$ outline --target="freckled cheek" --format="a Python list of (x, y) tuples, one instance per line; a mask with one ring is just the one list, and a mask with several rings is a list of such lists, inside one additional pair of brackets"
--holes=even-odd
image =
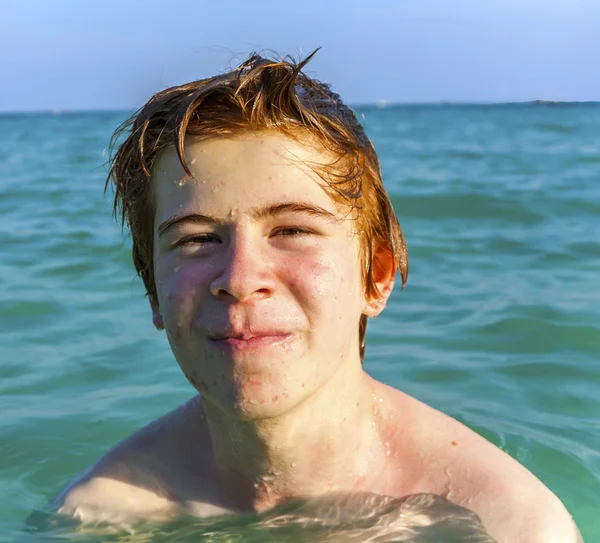
[(175, 264), (157, 271), (157, 286), (160, 311), (162, 315), (169, 340), (173, 349), (177, 349), (177, 345), (183, 341), (201, 304), (202, 300), (209, 288), (209, 281), (206, 274), (200, 269)]
[(297, 262), (292, 266), (286, 268), (283, 276), (289, 289), (299, 298), (320, 305), (323, 301), (329, 304), (333, 301), (343, 301), (356, 296), (357, 282), (362, 280), (356, 274), (353, 266), (348, 261), (324, 258), (308, 262)]
[(340, 275), (332, 264), (327, 260), (305, 261), (294, 261), (282, 268), (281, 276), (283, 277), (289, 289), (305, 298), (312, 298), (321, 296), (325, 296), (336, 290), (338, 284), (341, 279)]
[(210, 277), (206, 270), (199, 267), (185, 267), (181, 265), (170, 266), (168, 269), (159, 270), (157, 274), (157, 287), (161, 306), (165, 306), (169, 309), (178, 309), (190, 303), (209, 289), (210, 283)]

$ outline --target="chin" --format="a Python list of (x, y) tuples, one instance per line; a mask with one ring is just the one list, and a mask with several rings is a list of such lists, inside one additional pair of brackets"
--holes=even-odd
[(263, 352), (259, 354), (252, 352), (238, 353), (232, 357), (212, 357), (208, 363), (201, 368), (191, 364), (185, 365), (184, 374), (205, 400), (227, 415), (240, 420), (254, 420), (277, 417), (287, 412), (305, 400), (314, 388), (314, 378), (306, 368), (299, 367), (299, 360), (295, 357), (282, 356), (282, 352), (268, 353)]
[(222, 406), (224, 411), (229, 413), (233, 417), (239, 420), (249, 421), (273, 418), (283, 415), (305, 399), (297, 391), (294, 395), (288, 387), (270, 385), (261, 379), (261, 384), (258, 384), (259, 378), (248, 377), (248, 381), (255, 380), (255, 382), (232, 385), (229, 389)]
[(284, 414), (286, 410), (279, 409), (275, 410), (271, 407), (238, 405), (236, 406), (232, 406), (228, 413), (230, 417), (236, 420), (246, 422), (257, 422), (276, 418)]

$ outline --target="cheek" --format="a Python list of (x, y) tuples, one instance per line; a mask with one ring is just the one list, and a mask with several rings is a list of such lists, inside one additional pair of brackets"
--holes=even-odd
[(286, 261), (280, 268), (280, 276), (283, 282), (295, 295), (299, 296), (303, 299), (312, 299), (319, 296), (327, 296), (331, 294), (337, 279), (337, 274), (334, 268), (326, 258), (318, 259), (310, 259), (294, 258)]
[(162, 265), (157, 271), (157, 287), (160, 311), (165, 321), (171, 323), (176, 318), (184, 318), (189, 311), (207, 289), (209, 284), (209, 272), (198, 266), (194, 267), (189, 265), (184, 266), (181, 262), (174, 261)]
[(353, 303), (358, 297), (360, 286), (360, 274), (357, 270), (357, 266), (355, 262), (345, 258), (334, 258), (326, 254), (314, 259), (295, 259), (287, 264), (282, 270), (282, 274), (288, 287), (293, 294), (304, 302), (321, 308), (325, 307), (334, 311), (338, 305), (347, 308), (348, 303)]

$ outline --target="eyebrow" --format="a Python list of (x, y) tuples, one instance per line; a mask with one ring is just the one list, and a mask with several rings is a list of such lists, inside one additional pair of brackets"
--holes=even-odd
[[(338, 219), (335, 214), (319, 206), (313, 204), (302, 202), (292, 202), (288, 203), (272, 204), (250, 210), (250, 215), (253, 219), (258, 220), (277, 216), (286, 213), (308, 214), (312, 216), (330, 221), (337, 222)], [(227, 220), (208, 214), (202, 214), (193, 213), (189, 214), (178, 214), (160, 224), (158, 228), (158, 235), (161, 236), (168, 230), (176, 225), (184, 223), (209, 224), (213, 224), (222, 225), (227, 223)]]

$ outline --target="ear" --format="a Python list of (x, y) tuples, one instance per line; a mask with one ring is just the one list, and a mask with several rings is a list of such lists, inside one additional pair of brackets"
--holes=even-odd
[(160, 312), (159, 305), (155, 295), (149, 295), (149, 300), (152, 312), (152, 320), (154, 325), (157, 330), (164, 330), (164, 323), (162, 315)]
[(396, 264), (392, 253), (387, 247), (379, 246), (375, 250), (373, 255), (372, 270), (372, 279), (380, 293), (380, 296), (374, 297), (366, 297), (363, 309), (363, 314), (369, 317), (376, 317), (382, 312), (393, 289), (395, 283), (396, 269)]

